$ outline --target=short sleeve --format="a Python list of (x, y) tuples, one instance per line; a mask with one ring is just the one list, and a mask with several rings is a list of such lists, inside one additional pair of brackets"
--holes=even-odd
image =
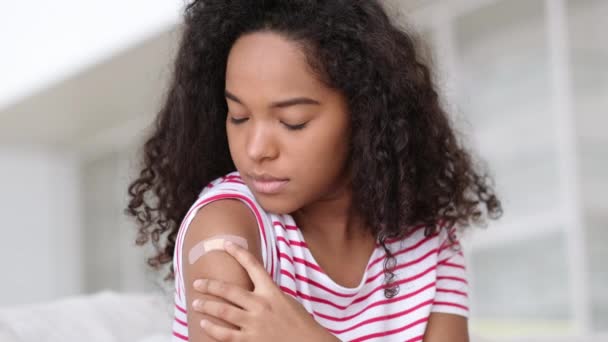
[(446, 230), (440, 234), (439, 240), (440, 244), (438, 255), (438, 261), (436, 271), (437, 275), (436, 284), (436, 293), (432, 309), (432, 312), (439, 312), (459, 315), (467, 317), (469, 313), (468, 302), (468, 285), (464, 255), (460, 244), (454, 230), (449, 232)]
[[(257, 202), (255, 198), (237, 173), (232, 173), (210, 183), (204, 190), (185, 216), (179, 231), (176, 243), (176, 248), (174, 253), (176, 273), (175, 275), (178, 280), (182, 279), (181, 269), (182, 265), (181, 254), (183, 239), (190, 224), (199, 210), (206, 205), (215, 201), (225, 199), (231, 199), (238, 200), (245, 204), (251, 211), (255, 217), (257, 224), (261, 242), (261, 251), (264, 267), (272, 278), (276, 278), (276, 257), (274, 231), (268, 213)], [(178, 295), (183, 291), (183, 286), (178, 287)]]

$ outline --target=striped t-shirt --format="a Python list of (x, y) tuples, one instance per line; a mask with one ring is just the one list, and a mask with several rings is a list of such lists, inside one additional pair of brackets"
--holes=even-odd
[(206, 204), (222, 199), (238, 199), (248, 206), (256, 216), (261, 240), (263, 263), (267, 271), (284, 293), (292, 296), (305, 307), (314, 319), (342, 341), (422, 341), (431, 311), (467, 316), (467, 285), (463, 255), (454, 239), (448, 239), (448, 233), (444, 228), (440, 233), (425, 237), (424, 227), (418, 227), (405, 238), (386, 243), (397, 260), (394, 272), (394, 280), (400, 287), (398, 294), (390, 299), (384, 296), (384, 249), (378, 244), (371, 256), (359, 286), (348, 288), (335, 283), (318, 264), (309, 250), (301, 232), (290, 215), (279, 215), (266, 212), (256, 201), (252, 193), (236, 171), (212, 182), (204, 189), (183, 220), (177, 237), (174, 257), (175, 283), (175, 318), (173, 324), (173, 341), (188, 341), (187, 310), (182, 269), (182, 243), (189, 225), (198, 210)]

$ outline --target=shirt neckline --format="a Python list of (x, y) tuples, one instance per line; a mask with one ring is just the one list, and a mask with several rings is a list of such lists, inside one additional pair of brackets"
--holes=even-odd
[[(331, 286), (340, 291), (348, 293), (356, 293), (360, 291), (364, 286), (367, 282), (368, 276), (368, 271), (369, 267), (376, 258), (381, 248), (377, 243), (376, 246), (372, 252), (365, 267), (364, 272), (361, 279), (359, 283), (356, 287), (347, 287), (339, 284), (331, 278), (323, 268), (317, 261), (313, 254), (309, 248), (309, 253), (311, 260), (309, 261), (321, 270), (322, 275)], [(289, 218), (290, 223), (295, 227), (299, 238), (301, 242), (307, 243), (299, 227), (291, 215), (282, 215)]]

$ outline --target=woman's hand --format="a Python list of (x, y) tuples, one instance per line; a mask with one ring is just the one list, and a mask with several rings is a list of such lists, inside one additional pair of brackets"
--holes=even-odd
[(227, 241), (224, 246), (227, 253), (234, 257), (247, 272), (253, 283), (255, 289), (251, 292), (237, 286), (211, 279), (194, 281), (194, 289), (204, 294), (212, 295), (223, 299), (231, 303), (222, 303), (214, 301), (194, 301), (193, 308), (197, 311), (215, 317), (239, 327), (240, 330), (222, 327), (205, 320), (201, 321), (201, 326), (205, 333), (219, 341), (239, 341), (248, 342), (289, 340), (293, 342), (300, 341), (340, 341), (316, 322), (300, 303), (282, 292), (273, 281), (263, 267), (253, 255), (239, 246)]

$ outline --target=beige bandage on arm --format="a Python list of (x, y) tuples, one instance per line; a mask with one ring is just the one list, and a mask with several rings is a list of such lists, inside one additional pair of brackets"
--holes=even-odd
[(194, 263), (205, 254), (211, 251), (218, 250), (224, 250), (224, 241), (229, 241), (235, 243), (243, 248), (248, 249), (248, 244), (246, 239), (242, 237), (234, 235), (217, 235), (202, 241), (198, 243), (190, 249), (188, 257), (190, 265)]

